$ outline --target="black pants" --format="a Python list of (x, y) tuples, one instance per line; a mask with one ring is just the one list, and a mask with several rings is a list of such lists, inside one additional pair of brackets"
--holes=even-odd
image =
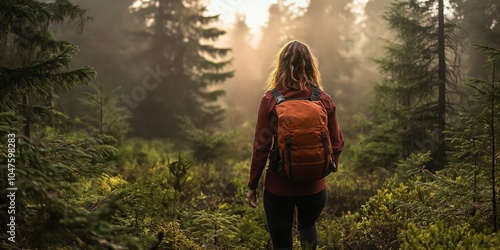
[(283, 249), (292, 249), (293, 242), (292, 231), (295, 206), (297, 209), (297, 218), (300, 241), (304, 249), (316, 249), (317, 245), (317, 240), (316, 221), (321, 213), (326, 204), (327, 196), (326, 188), (320, 192), (314, 195), (286, 197), (275, 195), (265, 190), (263, 200), (268, 227), (274, 250)]

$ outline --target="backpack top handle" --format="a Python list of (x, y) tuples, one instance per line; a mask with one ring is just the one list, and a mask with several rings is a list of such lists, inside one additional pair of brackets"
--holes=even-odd
[[(312, 91), (311, 98), (310, 96), (311, 101), (316, 101), (320, 100), (320, 89), (316, 86), (312, 85)], [(271, 91), (276, 101), (276, 104), (278, 104), (284, 101), (285, 101), (285, 99), (282, 94), (281, 94), (277, 88), (276, 88)], [(304, 99), (302, 98), (296, 98), (299, 99)]]

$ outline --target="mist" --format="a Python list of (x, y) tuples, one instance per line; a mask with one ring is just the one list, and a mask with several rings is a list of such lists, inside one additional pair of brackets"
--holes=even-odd
[[(316, 222), (317, 244), (320, 249), (497, 249), (499, 244), (498, 157), (500, 153), (500, 82), (498, 76), (500, 56), (500, 0), (311, 0), (299, 5), (296, 1), (280, 0), (255, 8), (259, 1), (212, 0), (225, 14), (220, 16), (202, 0), (1, 0), (0, 6), (0, 164), (5, 178), (0, 180), (6, 230), (1, 249), (273, 249), (266, 213), (265, 191), (272, 192), (271, 185), (288, 183), (279, 179), (283, 171), (272, 172), (278, 157), (281, 166), (290, 167), (293, 153), (283, 160), (285, 152), (298, 152), (296, 164), (307, 168), (322, 162), (324, 176), (316, 182), (281, 187), (295, 191), (284, 198), (290, 206), (297, 200), (321, 197), (321, 214)], [(324, 89), (333, 99), (340, 128), (334, 123), (328, 125), (332, 147), (328, 148), (327, 131), (322, 130), (321, 148), (298, 142), (313, 136), (297, 133), (283, 141), (266, 129), (255, 129), (258, 109), (274, 59), (281, 47), (292, 39), (307, 43), (318, 60)], [(306, 150), (316, 151), (325, 160), (304, 164), (300, 159)], [(301, 244), (300, 230), (292, 229), (295, 247)], [(256, 37), (255, 17), (263, 17), (261, 26)], [(282, 156), (270, 156), (272, 141)], [(336, 167), (327, 169), (330, 151)], [(294, 175), (309, 175), (308, 170), (294, 171)], [(234, 22), (226, 22), (228, 13), (234, 15)], [(245, 2), (245, 14), (236, 12)], [(278, 193), (267, 200), (281, 200)], [(288, 221), (295, 228), (299, 223)]]
[[(282, 45), (291, 40), (299, 40), (308, 44), (317, 58), (326, 92), (331, 95), (337, 106), (341, 125), (345, 124), (346, 134), (352, 134), (351, 127), (355, 115), (361, 112), (370, 100), (373, 87), (379, 81), (381, 76), (375, 60), (383, 58), (385, 48), (394, 38), (388, 29), (387, 22), (383, 19), (389, 0), (356, 1), (350, 0), (335, 1), (310, 1), (308, 6), (298, 8), (292, 1), (280, 1), (269, 6), (267, 19), (262, 21), (258, 39), (246, 23), (248, 17), (236, 11), (233, 24), (214, 19), (209, 25), (223, 32), (217, 39), (207, 39), (203, 43), (230, 50), (226, 55), (210, 60), (231, 62), (223, 69), (228, 72), (233, 70), (233, 76), (205, 88), (226, 92), (215, 100), (225, 111), (225, 127), (232, 127), (255, 122), (256, 113), (260, 99), (265, 92), (263, 88), (270, 72), (274, 58)], [(131, 112), (131, 136), (148, 137), (178, 137), (181, 132), (178, 127), (178, 116), (188, 112), (189, 97), (195, 100), (199, 97), (190, 97), (177, 87), (184, 84), (168, 73), (177, 65), (170, 61), (175, 55), (176, 45), (155, 32), (155, 23), (150, 11), (156, 7), (145, 3), (141, 5), (134, 1), (92, 1), (74, 0), (76, 4), (87, 10), (92, 19), (79, 34), (74, 32), (75, 23), (54, 26), (55, 35), (78, 46), (79, 52), (75, 57), (72, 67), (76, 68), (88, 65), (96, 69), (97, 75), (95, 84), (101, 85), (104, 92), (119, 95), (119, 106)], [(59, 107), (73, 117), (77, 117), (81, 108), (77, 100), (86, 87), (82, 86), (73, 90), (59, 101)], [(168, 103), (170, 98), (185, 95), (178, 103)], [(224, 5), (224, 13), (233, 11), (231, 5)], [(257, 17), (261, 13), (251, 13)]]
[[(254, 37), (245, 21), (247, 17), (235, 12), (235, 23), (216, 22), (226, 34), (213, 43), (217, 46), (232, 49), (225, 58), (233, 60), (227, 70), (234, 70), (234, 76), (215, 88), (225, 90), (225, 95), (217, 102), (226, 109), (226, 123), (236, 126), (249, 122), (253, 124), (260, 99), (265, 92), (263, 88), (271, 69), (274, 58), (281, 46), (290, 40), (300, 40), (308, 44), (318, 59), (323, 82), (326, 90), (333, 98), (337, 105), (342, 123), (349, 124), (353, 115), (360, 110), (367, 95), (379, 75), (372, 59), (381, 56), (383, 45), (382, 39), (389, 37), (382, 21), (383, 6), (387, 1), (371, 1), (367, 4), (355, 5), (348, 0), (330, 2), (326, 1), (314, 1), (306, 8), (298, 9), (288, 2), (269, 5), (269, 20), (264, 20), (259, 41)], [(171, 136), (178, 133), (172, 119), (156, 112), (156, 108), (161, 102), (161, 96), (156, 95), (169, 80), (160, 81), (158, 89), (144, 90), (142, 80), (156, 70), (158, 75), (169, 70), (160, 65), (168, 60), (159, 58), (152, 63), (149, 59), (166, 53), (168, 44), (148, 48), (148, 38), (140, 36), (148, 22), (130, 7), (134, 1), (74, 1), (88, 11), (93, 18), (85, 27), (82, 34), (74, 34), (71, 25), (58, 27), (58, 35), (79, 47), (80, 51), (74, 60), (74, 66), (90, 65), (96, 69), (99, 81), (107, 92), (117, 88), (122, 98), (121, 104), (133, 113), (132, 123), (133, 129), (132, 135), (149, 137), (154, 136)], [(72, 102), (72, 97), (61, 106), (68, 110), (77, 110), (77, 103)], [(166, 128), (175, 132), (171, 133), (165, 132)], [(149, 125), (143, 127), (144, 121)], [(348, 134), (349, 126), (345, 126)]]

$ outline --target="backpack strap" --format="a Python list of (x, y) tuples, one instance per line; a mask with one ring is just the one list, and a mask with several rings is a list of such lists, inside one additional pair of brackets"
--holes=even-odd
[(281, 94), (277, 88), (272, 90), (272, 93), (275, 99), (277, 104), (281, 103), (281, 102), (285, 101), (285, 99), (282, 94)]
[(320, 100), (320, 89), (316, 86), (312, 85), (312, 90), (311, 101), (315, 101)]

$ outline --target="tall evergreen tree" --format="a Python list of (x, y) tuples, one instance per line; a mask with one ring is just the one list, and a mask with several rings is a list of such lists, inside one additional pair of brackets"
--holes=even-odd
[(496, 182), (498, 159), (500, 152), (499, 148), (500, 142), (500, 91), (500, 80), (497, 79), (497, 66), (500, 61), (500, 50), (480, 45), (479, 49), (486, 54), (491, 64), (491, 80), (484, 80), (478, 79), (472, 80), (471, 86), (476, 90), (476, 104), (472, 107), (478, 111), (473, 119), (478, 121), (477, 129), (482, 128), (478, 133), (479, 141), (484, 150), (482, 154), (481, 164), (484, 168), (489, 170), (491, 193), (492, 228), (494, 233), (498, 231), (497, 191), (496, 190), (497, 186)]
[[(498, 200), (497, 196), (498, 184), (498, 162), (500, 139), (500, 81), (498, 78), (498, 67), (500, 60), (500, 50), (485, 46), (477, 46), (478, 51), (484, 53), (489, 60), (490, 70), (489, 79), (472, 78), (468, 83), (471, 88), (472, 94), (469, 99), (468, 105), (461, 114), (461, 126), (451, 133), (450, 139), (456, 148), (452, 155), (455, 163), (453, 167), (460, 173), (462, 177), (458, 183), (464, 185), (466, 190), (472, 191), (472, 195), (465, 197), (470, 200), (463, 204), (468, 210), (472, 210), (474, 214), (482, 214), (483, 220), (475, 219), (483, 223), (476, 223), (483, 227), (479, 230), (484, 230), (486, 223), (496, 233), (498, 229)], [(484, 219), (487, 216), (491, 218)], [(463, 203), (463, 199), (459, 202)], [(480, 213), (476, 213), (478, 209)]]
[[(131, 94), (125, 97), (134, 115), (133, 126), (137, 135), (144, 136), (176, 136), (179, 122), (177, 116), (186, 115), (199, 126), (210, 126), (221, 121), (222, 109), (216, 102), (224, 92), (216, 86), (233, 76), (233, 72), (227, 69), (231, 61), (226, 58), (231, 49), (215, 47), (212, 43), (226, 33), (211, 25), (218, 20), (218, 16), (205, 16), (206, 7), (198, 0), (158, 0), (146, 1), (137, 1), (135, 13), (144, 24), (145, 28), (144, 32), (137, 34), (139, 39), (147, 41), (146, 48), (139, 56), (147, 70), (147, 75), (142, 79), (144, 87), (137, 86), (131, 90)], [(149, 82), (143, 82), (146, 77)]]
[[(53, 24), (63, 22), (68, 19), (79, 25), (80, 31), (89, 17), (84, 10), (66, 0), (46, 1), (24, 0), (0, 0), (0, 45), (0, 139), (11, 144), (0, 143), (0, 164), (2, 172), (9, 173), (9, 179), (1, 178), (0, 183), (2, 199), (0, 205), (3, 211), (12, 210), (10, 220), (16, 225), (9, 235), (11, 239), (0, 242), (0, 249), (55, 249), (69, 247), (95, 249), (110, 248), (114, 249), (126, 247), (122, 243), (129, 240), (118, 240), (111, 232), (117, 232), (121, 229), (109, 222), (119, 206), (120, 197), (110, 194), (101, 197), (77, 196), (83, 192), (88, 193), (89, 189), (81, 188), (84, 181), (91, 181), (113, 172), (113, 159), (116, 154), (116, 149), (108, 144), (114, 143), (113, 138), (106, 136), (92, 137), (77, 133), (65, 134), (46, 123), (51, 114), (57, 113), (52, 105), (51, 99), (55, 90), (67, 90), (76, 85), (89, 82), (96, 73), (89, 67), (69, 71), (69, 66), (77, 48), (65, 41), (59, 40), (52, 36), (49, 28)], [(133, 242), (127, 247), (137, 247)], [(25, 135), (20, 134), (23, 125)], [(95, 203), (94, 198), (100, 200)]]
[[(405, 158), (414, 152), (423, 151), (430, 151), (435, 161), (429, 166), (433, 171), (443, 167), (442, 155), (438, 154), (438, 149), (444, 139), (442, 135), (443, 131), (441, 121), (443, 109), (438, 100), (444, 101), (438, 98), (441, 91), (440, 87), (439, 69), (443, 70), (439, 65), (439, 49), (443, 46), (438, 43), (438, 17), (436, 1), (396, 0), (391, 3), (385, 16), (390, 28), (394, 33), (396, 38), (395, 42), (387, 41), (388, 45), (386, 49), (387, 54), (385, 58), (377, 60), (383, 79), (375, 86), (375, 96), (371, 113), (380, 124), (371, 126), (373, 128), (382, 126), (382, 131), (372, 131), (368, 141), (383, 143), (388, 143), (401, 149), (397, 156)], [(447, 57), (453, 58), (458, 57), (453, 35), (447, 35), (445, 40)], [(380, 141), (385, 137), (378, 132), (397, 133), (390, 141)], [(444, 27), (444, 34), (453, 34), (455, 26), (449, 23)], [(445, 69), (447, 74), (452, 74), (455, 66), (447, 64)], [(451, 89), (457, 84), (447, 80), (445, 90)]]
[(446, 70), (446, 49), (445, 44), (446, 36), (445, 38), (444, 5), (444, 0), (438, 0), (438, 69), (438, 114), (438, 136), (437, 147), (434, 155), (435, 159), (436, 169), (442, 168), (446, 163), (446, 146), (445, 142), (446, 140), (445, 136), (446, 122), (446, 87), (447, 83)]
[(61, 90), (67, 90), (80, 83), (87, 83), (95, 76), (95, 72), (89, 67), (82, 68), (70, 71), (66, 70), (70, 64), (73, 56), (77, 51), (77, 47), (66, 42), (54, 39), (48, 29), (49, 25), (53, 23), (61, 23), (67, 18), (76, 22), (81, 30), (84, 24), (89, 18), (82, 9), (64, 0), (48, 3), (29, 0), (22, 1), (0, 1), (0, 20), (3, 25), (0, 31), (0, 82), (0, 105), (1, 109), (24, 115), (24, 132), (26, 136), (30, 137), (33, 124), (39, 121), (47, 121), (52, 111), (52, 103), (46, 101), (53, 98), (54, 91)]

